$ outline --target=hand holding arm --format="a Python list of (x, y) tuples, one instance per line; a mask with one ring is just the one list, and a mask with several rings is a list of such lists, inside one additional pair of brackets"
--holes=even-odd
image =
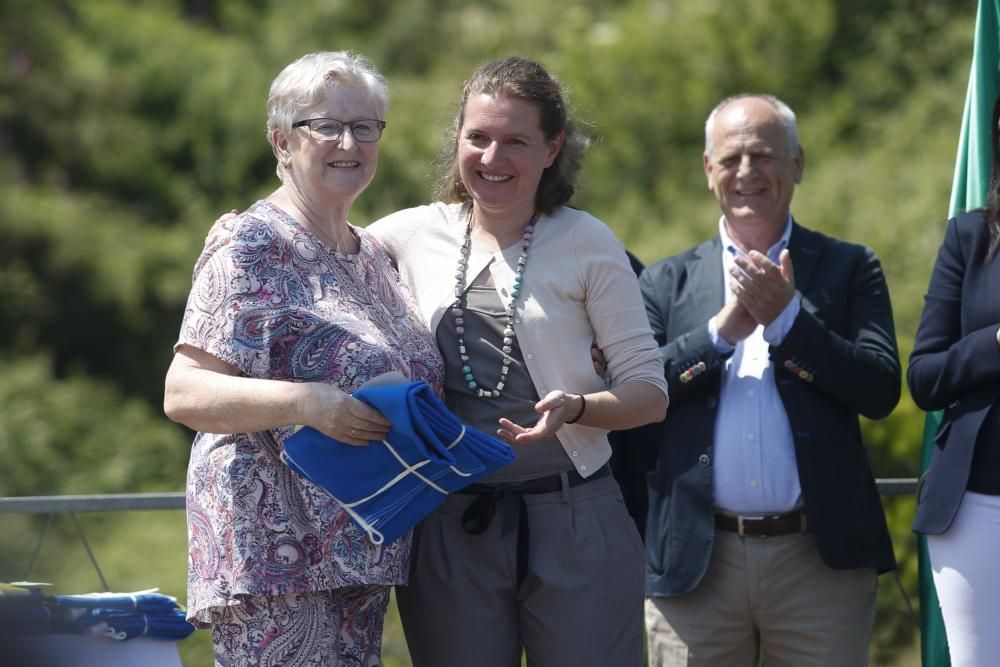
[(599, 377), (604, 378), (607, 371), (607, 360), (602, 350), (598, 347), (596, 339), (592, 342), (591, 351), (591, 358), (595, 372)]
[(236, 217), (240, 212), (236, 209), (232, 209), (228, 212), (224, 213), (217, 218), (213, 223), (213, 227), (219, 225), (223, 225), (227, 222)]

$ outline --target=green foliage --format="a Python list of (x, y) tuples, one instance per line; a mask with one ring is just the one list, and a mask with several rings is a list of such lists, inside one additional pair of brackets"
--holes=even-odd
[(0, 372), (5, 380), (0, 385), (0, 459), (5, 463), (0, 469), (0, 495), (10, 495), (102, 493), (177, 490), (184, 477), (190, 441), (181, 430), (156, 416), (152, 407), (140, 399), (125, 396), (110, 384), (80, 377), (54, 378), (50, 364), (41, 356), (0, 362)]
[[(624, 193), (627, 209), (647, 213), (623, 221), (615, 208), (607, 211), (605, 216), (627, 229), (628, 236), (639, 236), (650, 218), (669, 221), (692, 200), (691, 193), (706, 192), (700, 163), (705, 115), (723, 97), (747, 90), (780, 91), (794, 106), (802, 95), (785, 95), (785, 91), (801, 91), (819, 64), (833, 28), (829, 2), (791, 3), (775, 1), (746, 3), (747, 11), (735, 12), (725, 3), (636, 2), (626, 7), (614, 20), (593, 24), (583, 39), (566, 40), (556, 57), (560, 75), (571, 84), (576, 104), (592, 120), (601, 142), (589, 158), (585, 198), (596, 211), (600, 205), (616, 207)], [(625, 97), (642, 103), (607, 103)], [(619, 176), (615, 178), (595, 178), (594, 174)]]
[[(302, 0), (290, 3), (273, 0), (95, 0), (48, 3), (8, 0), (0, 6), (0, 223), (0, 378), (0, 495), (181, 490), (190, 434), (161, 417), (162, 383), (190, 284), (190, 271), (210, 223), (224, 210), (244, 208), (276, 187), (274, 160), (264, 138), (264, 104), (270, 80), (289, 62), (308, 51), (342, 48), (364, 52), (387, 74), (393, 92), (378, 176), (351, 213), (361, 225), (396, 209), (425, 202), (433, 188), (433, 163), (456, 107), (460, 84), (481, 62), (513, 52), (540, 59), (561, 77), (583, 128), (593, 139), (576, 204), (603, 218), (646, 263), (677, 252), (714, 233), (719, 210), (706, 188), (701, 162), (704, 117), (722, 97), (745, 90), (773, 92), (796, 108), (808, 168), (793, 205), (797, 218), (813, 228), (874, 247), (887, 270), (904, 364), (909, 352), (945, 214), (971, 48), (974, 4), (930, 0), (602, 0), (568, 5), (544, 0), (411, 0)], [(156, 514), (93, 517), (84, 524), (115, 588), (157, 585), (183, 598), (183, 519)], [(875, 472), (883, 477), (916, 475), (922, 417), (907, 395), (890, 419), (863, 424)], [(74, 587), (96, 588), (70, 525), (58, 519), (37, 567), (40, 574)], [(912, 644), (914, 628), (891, 579), (882, 578), (876, 662), (888, 665), (899, 646)], [(916, 585), (911, 496), (885, 501), (905, 587), (914, 596)], [(20, 574), (41, 524), (37, 518), (5, 516), (1, 528), (15, 538), (0, 555), (0, 578)], [(386, 664), (406, 665), (397, 625), (387, 632)], [(207, 663), (205, 638), (183, 656), (189, 664)], [(147, 582), (136, 561), (162, 572), (162, 581)]]

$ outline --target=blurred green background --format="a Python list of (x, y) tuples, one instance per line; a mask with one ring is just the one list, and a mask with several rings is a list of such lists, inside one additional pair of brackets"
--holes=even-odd
[[(378, 176), (353, 209), (351, 221), (362, 225), (399, 208), (427, 201), (433, 186), (432, 165), (464, 79), (482, 61), (514, 52), (541, 60), (564, 82), (577, 116), (594, 139), (576, 203), (609, 223), (628, 247), (647, 263), (681, 250), (715, 233), (718, 210), (705, 185), (701, 164), (704, 118), (718, 99), (740, 91), (769, 91), (797, 110), (808, 165), (792, 209), (803, 225), (874, 247), (888, 272), (903, 362), (909, 355), (925, 288), (943, 229), (970, 59), (975, 3), (934, 0), (594, 0), (577, 3), (552, 0), (301, 0), (4, 1), (0, 6), (0, 454), (0, 496), (183, 490), (190, 434), (161, 416), (162, 383), (190, 284), (190, 272), (210, 223), (223, 211), (243, 208), (276, 187), (273, 158), (264, 137), (264, 105), (269, 82), (290, 60), (314, 50), (349, 49), (366, 53), (388, 77), (393, 92)], [(182, 512), (83, 515), (82, 522), (113, 589), (128, 590), (155, 586), (184, 600), (185, 532)], [(891, 418), (864, 427), (878, 477), (916, 476), (923, 419), (906, 393)], [(67, 592), (97, 591), (100, 586), (66, 517), (56, 519), (32, 576)], [(891, 577), (882, 577), (874, 664), (917, 665), (915, 625)], [(22, 577), (44, 518), (1, 514), (0, 580)], [(915, 597), (916, 569), (912, 497), (886, 500), (904, 587)], [(398, 622), (391, 618), (386, 633), (385, 665), (408, 665)], [(210, 664), (209, 637), (203, 632), (181, 645), (187, 666)]]

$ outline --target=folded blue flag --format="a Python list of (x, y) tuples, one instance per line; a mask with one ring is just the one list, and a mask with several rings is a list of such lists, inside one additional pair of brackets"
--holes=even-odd
[(185, 611), (176, 608), (168, 612), (146, 613), (97, 608), (66, 608), (54, 615), (51, 631), (59, 633), (75, 633), (106, 636), (121, 641), (141, 636), (157, 639), (178, 641), (190, 635), (195, 629), (185, 618)]
[(173, 597), (161, 594), (154, 589), (132, 593), (97, 593), (81, 595), (63, 595), (43, 596), (39, 588), (24, 584), (6, 587), (21, 586), (25, 594), (17, 595), (0, 592), (0, 635), (34, 635), (56, 633), (103, 635), (120, 641), (142, 636), (158, 639), (179, 640), (191, 634), (196, 628), (185, 619), (186, 614)]
[(153, 589), (132, 593), (98, 593), (82, 595), (57, 595), (47, 598), (52, 614), (51, 631), (59, 633), (82, 633), (107, 636), (117, 640), (126, 640), (140, 636), (168, 640), (180, 640), (191, 634), (196, 628), (185, 619), (186, 614), (173, 597), (162, 594)]
[(475, 429), (461, 424), (424, 382), (411, 382), (406, 384), (361, 388), (353, 396), (378, 410), (393, 424), (385, 441), (371, 441), (368, 447), (357, 447), (335, 440), (310, 427), (303, 427), (285, 441), (282, 457), (290, 468), (327, 492), (335, 499), (375, 544), (394, 541), (441, 504), (448, 493), (458, 491), (514, 461), (514, 453), (508, 445)]
[(97, 593), (77, 595), (56, 595), (50, 596), (49, 600), (58, 607), (67, 607), (95, 609), (134, 611), (140, 613), (162, 613), (171, 612), (178, 608), (176, 600), (172, 597), (156, 592), (156, 589), (131, 593)]

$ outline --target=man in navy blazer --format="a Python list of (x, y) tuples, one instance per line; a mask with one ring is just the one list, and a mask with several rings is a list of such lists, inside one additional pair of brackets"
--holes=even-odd
[(646, 615), (650, 665), (755, 665), (761, 652), (770, 665), (866, 665), (873, 622), (877, 574), (896, 567), (879, 496), (861, 437), (858, 415), (885, 418), (899, 401), (901, 374), (888, 289), (877, 257), (866, 247), (840, 241), (802, 227), (791, 216), (789, 204), (806, 165), (792, 110), (772, 96), (742, 95), (722, 101), (707, 119), (704, 167), (708, 183), (722, 210), (718, 237), (646, 268), (640, 281), (652, 327), (659, 343), (671, 392), (671, 411), (662, 427), (655, 470), (648, 476)]

